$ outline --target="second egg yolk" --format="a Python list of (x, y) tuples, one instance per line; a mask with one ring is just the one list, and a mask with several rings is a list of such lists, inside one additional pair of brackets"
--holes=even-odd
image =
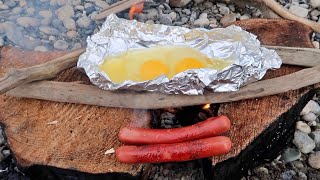
[(141, 68), (140, 69), (140, 76), (142, 79), (143, 80), (149, 80), (154, 79), (162, 75), (166, 75), (166, 77), (169, 73), (169, 68), (163, 63), (157, 60), (149, 60), (142, 64)]
[(193, 69), (204, 68), (204, 64), (200, 61), (196, 59), (192, 58), (186, 58), (178, 62), (175, 66), (175, 73), (177, 74), (181, 72), (185, 71), (189, 69)]

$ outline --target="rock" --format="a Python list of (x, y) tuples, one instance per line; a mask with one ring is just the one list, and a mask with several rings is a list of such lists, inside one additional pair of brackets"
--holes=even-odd
[[(1, 145), (5, 144), (5, 140), (3, 136), (3, 131), (1, 127), (0, 128), (0, 143)], [(0, 39), (1, 39), (1, 38), (0, 37)]]
[(78, 5), (74, 7), (76, 11), (77, 10), (82, 11), (84, 10), (84, 7), (80, 5)]
[(81, 49), (80, 48), (82, 47), (80, 43), (75, 43), (72, 48), (71, 50)]
[(319, 49), (319, 42), (317, 41), (313, 41), (312, 43), (316, 49)]
[(310, 112), (302, 116), (302, 119), (308, 122), (314, 121), (318, 118), (317, 117), (314, 113)]
[(15, 1), (11, 0), (6, 0), (4, 4), (8, 6), (9, 8), (13, 8), (17, 5)]
[(306, 154), (311, 152), (315, 147), (315, 142), (308, 136), (309, 135), (298, 130), (296, 132), (295, 130), (294, 136), (293, 143), (301, 152)]
[(187, 5), (191, 0), (169, 0), (169, 4), (173, 7), (183, 7)]
[(318, 151), (309, 155), (308, 162), (311, 167), (315, 169), (320, 169), (320, 151)]
[(85, 3), (84, 7), (87, 13), (87, 15), (88, 15), (95, 11), (96, 10), (94, 6), (90, 3)]
[(318, 103), (313, 100), (310, 100), (303, 109), (300, 114), (300, 115), (304, 115), (310, 112), (315, 113), (313, 114), (319, 115), (320, 113), (320, 107)]
[(19, 5), (21, 7), (26, 7), (27, 5), (26, 0), (20, 0)]
[(10, 151), (11, 150), (2, 150), (2, 154), (3, 154), (5, 158), (7, 157), (11, 154)]
[(28, 28), (29, 27), (35, 27), (40, 25), (40, 21), (38, 19), (30, 17), (20, 17), (18, 18), (17, 19), (17, 24), (24, 27)]
[(307, 123), (309, 124), (308, 125), (312, 127), (312, 126), (316, 126), (317, 124), (317, 122), (315, 121), (311, 121)]
[(45, 26), (49, 26), (51, 22), (51, 19), (48, 19), (46, 18), (41, 20), (41, 25)]
[(301, 157), (301, 152), (298, 150), (294, 148), (288, 148), (284, 150), (281, 155), (281, 161), (282, 159), (285, 163), (290, 162), (297, 160)]
[(75, 21), (71, 18), (67, 19), (64, 19), (63, 22), (64, 27), (68, 29), (69, 30), (71, 30), (76, 29), (76, 25)]
[(147, 16), (146, 14), (147, 19), (153, 20), (154, 21), (158, 19), (159, 15), (158, 10), (154, 8), (150, 9), (149, 9), (145, 12), (147, 12)]
[(0, 47), (4, 46), (4, 41), (2, 37), (0, 35)]
[(95, 17), (96, 17), (98, 13), (99, 12), (95, 11), (93, 12), (89, 15), (89, 16), (91, 20), (95, 21)]
[(56, 40), (55, 36), (49, 36), (49, 40), (52, 41), (56, 41)]
[(173, 22), (175, 20), (177, 16), (176, 12), (173, 12), (169, 13), (169, 15)]
[(236, 15), (233, 13), (226, 15), (221, 18), (220, 23), (224, 26), (226, 26), (236, 21)]
[(9, 8), (7, 5), (3, 4), (1, 4), (0, 7), (0, 11), (3, 10), (8, 10)]
[(217, 20), (214, 18), (210, 18), (209, 20), (210, 24), (215, 24), (216, 25), (217, 24)]
[(239, 19), (241, 20), (250, 19), (249, 15), (245, 14), (246, 15), (242, 15)]
[(27, 14), (31, 16), (34, 15), (35, 11), (35, 9), (33, 8), (27, 8), (26, 11)]
[(230, 13), (230, 9), (227, 7), (220, 7), (219, 10), (222, 15), (226, 15)]
[(56, 11), (56, 14), (61, 21), (63, 21), (67, 19), (71, 19), (74, 15), (75, 13), (73, 7), (70, 5), (66, 5), (60, 8)]
[(307, 9), (309, 8), (309, 5), (305, 4), (299, 4), (299, 6), (304, 8)]
[(320, 11), (316, 10), (314, 10), (310, 12), (310, 15), (313, 16), (319, 16), (320, 15)]
[(66, 5), (67, 4), (67, 0), (55, 0), (57, 1), (57, 5), (62, 6)]
[(52, 26), (58, 29), (59, 29), (59, 27), (63, 26), (62, 20), (61, 22), (59, 19), (53, 19), (51, 25), (52, 23)]
[(79, 35), (77, 31), (68, 31), (66, 34), (66, 35), (69, 39), (73, 39), (77, 37)]
[(310, 0), (309, 4), (314, 8), (316, 8), (320, 7), (320, 0)]
[(300, 171), (298, 172), (299, 180), (307, 180), (308, 179), (305, 173), (304, 173)]
[(314, 21), (317, 21), (319, 18), (315, 16), (313, 16), (310, 18)]
[(269, 173), (267, 168), (263, 167), (258, 167), (253, 170), (256, 175), (260, 177), (259, 175), (261, 174), (262, 175), (267, 175)]
[(6, 159), (2, 153), (0, 153), (0, 162)]
[(206, 1), (204, 4), (204, 6), (208, 9), (212, 7), (213, 5), (213, 3), (209, 1)]
[(44, 18), (48, 18), (49, 19), (53, 17), (51, 16), (53, 16), (51, 11), (47, 10), (43, 10), (45, 11), (39, 11), (39, 15), (43, 17)]
[(11, 14), (16, 15), (21, 14), (23, 11), (24, 10), (20, 7), (16, 7), (12, 9)]
[(95, 2), (96, 6), (100, 7), (101, 8), (105, 8), (109, 6), (107, 2), (105, 1), (100, 0), (96, 0)]
[(311, 133), (315, 136), (314, 137), (313, 139), (316, 145), (316, 149), (319, 150), (320, 150), (320, 131), (315, 131)]
[(77, 25), (82, 28), (88, 28), (91, 24), (91, 19), (89, 17), (85, 16), (82, 17), (77, 20)]
[(296, 129), (301, 130), (299, 131), (303, 132), (307, 134), (311, 133), (311, 128), (307, 125), (309, 124), (307, 124), (302, 121), (298, 121), (296, 124)]
[(224, 3), (216, 3), (217, 7), (220, 7), (218, 8), (222, 7), (226, 7), (226, 4)]
[(303, 169), (304, 167), (303, 163), (299, 161), (293, 161), (292, 163), (295, 167), (299, 169)]
[(231, 11), (234, 12), (235, 10), (235, 6), (232, 4), (231, 4), (228, 6)]
[(48, 35), (59, 35), (59, 30), (55, 28), (49, 27), (39, 27), (39, 30), (45, 34)]
[(34, 50), (37, 51), (43, 52), (47, 52), (49, 50), (44, 46), (37, 46), (37, 48), (36, 46)]
[(81, 5), (81, 0), (72, 0), (72, 3), (74, 6)]
[(182, 12), (183, 13), (187, 15), (190, 15), (191, 13), (190, 9), (183, 9)]
[(160, 14), (160, 20), (159, 20), (161, 24), (167, 25), (171, 25), (172, 24), (172, 20), (170, 16), (166, 14), (162, 14), (161, 16)]
[(69, 46), (67, 42), (63, 40), (57, 40), (54, 44), (54, 48), (58, 50), (66, 50), (68, 47)]
[(303, 18), (307, 17), (308, 13), (308, 9), (306, 9), (297, 5), (291, 5), (289, 9), (289, 13), (290, 11), (291, 13)]

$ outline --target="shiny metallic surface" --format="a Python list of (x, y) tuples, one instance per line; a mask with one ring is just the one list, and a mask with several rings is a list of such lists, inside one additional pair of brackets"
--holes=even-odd
[[(243, 30), (239, 27), (234, 26), (230, 26), (226, 28), (218, 28), (210, 30), (202, 28), (193, 29), (155, 24), (146, 24), (135, 21), (131, 21), (119, 18), (113, 14), (108, 16), (100, 31), (87, 39), (87, 47), (86, 52), (79, 57), (78, 64), (78, 68), (83, 69), (94, 85), (106, 90), (121, 90), (119, 89), (142, 91), (158, 91), (169, 94), (177, 94), (200, 95), (206, 92), (224, 92), (237, 91), (241, 86), (261, 79), (269, 69), (273, 69), (280, 68), (282, 61), (275, 51), (261, 47), (260, 43), (256, 36)], [(179, 45), (188, 46), (196, 49), (208, 56), (210, 58), (214, 57), (232, 62), (229, 66), (220, 71), (207, 68), (197, 69), (193, 69), (182, 72), (170, 79), (163, 75), (153, 80), (141, 82), (126, 81), (120, 84), (114, 84), (104, 72), (99, 71), (99, 66), (107, 56), (113, 56), (131, 49), (149, 48), (158, 45)]]

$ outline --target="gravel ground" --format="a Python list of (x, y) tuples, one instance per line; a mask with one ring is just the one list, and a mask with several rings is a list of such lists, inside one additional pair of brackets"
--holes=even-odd
[[(72, 50), (80, 48), (86, 45), (85, 41), (87, 37), (98, 31), (101, 26), (102, 22), (95, 21), (95, 17), (101, 9), (116, 2), (116, 0), (43, 0), (36, 1), (30, 0), (0, 0), (0, 46), (9, 45), (31, 50), (40, 51), (63, 50)], [(313, 102), (312, 100), (303, 111), (297, 124), (293, 142), (279, 157), (271, 162), (248, 171), (248, 175), (241, 179), (320, 179), (319, 165), (320, 161), (320, 124), (318, 115), (320, 114), (319, 100), (316, 97)], [(252, 18), (263, 18), (261, 12), (253, 7), (247, 6), (242, 9), (233, 4), (202, 0), (185, 0), (181, 3), (175, 5), (181, 7), (173, 7), (169, 5), (169, 1), (160, 0), (155, 2), (147, 2), (143, 14), (135, 15), (135, 19), (141, 22), (162, 24), (192, 28), (201, 27), (210, 29), (222, 26), (238, 20), (242, 20)], [(172, 163), (158, 164), (153, 166), (153, 173), (150, 174), (150, 179), (204, 179), (203, 169), (199, 161), (192, 161), (181, 163)], [(278, 2), (291, 12), (299, 16), (308, 18), (314, 21), (320, 22), (320, 0), (279, 0)], [(0, 136), (0, 179), (29, 179), (24, 174), (19, 171), (15, 164), (8, 148), (2, 136)], [(182, 125), (176, 120), (174, 115), (167, 112), (161, 115), (160, 128), (168, 128), (179, 127)], [(319, 49), (320, 34), (316, 33), (312, 36), (314, 46)], [(128, 11), (117, 14), (121, 17), (128, 18)]]

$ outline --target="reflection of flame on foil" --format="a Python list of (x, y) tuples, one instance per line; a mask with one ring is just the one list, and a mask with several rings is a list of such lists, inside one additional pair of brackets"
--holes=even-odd
[(134, 14), (138, 14), (142, 13), (144, 7), (144, 3), (142, 2), (140, 3), (138, 3), (134, 5), (130, 8), (129, 14), (130, 20), (134, 20), (133, 19)]
[(206, 104), (201, 108), (205, 110), (210, 108), (210, 104)]

